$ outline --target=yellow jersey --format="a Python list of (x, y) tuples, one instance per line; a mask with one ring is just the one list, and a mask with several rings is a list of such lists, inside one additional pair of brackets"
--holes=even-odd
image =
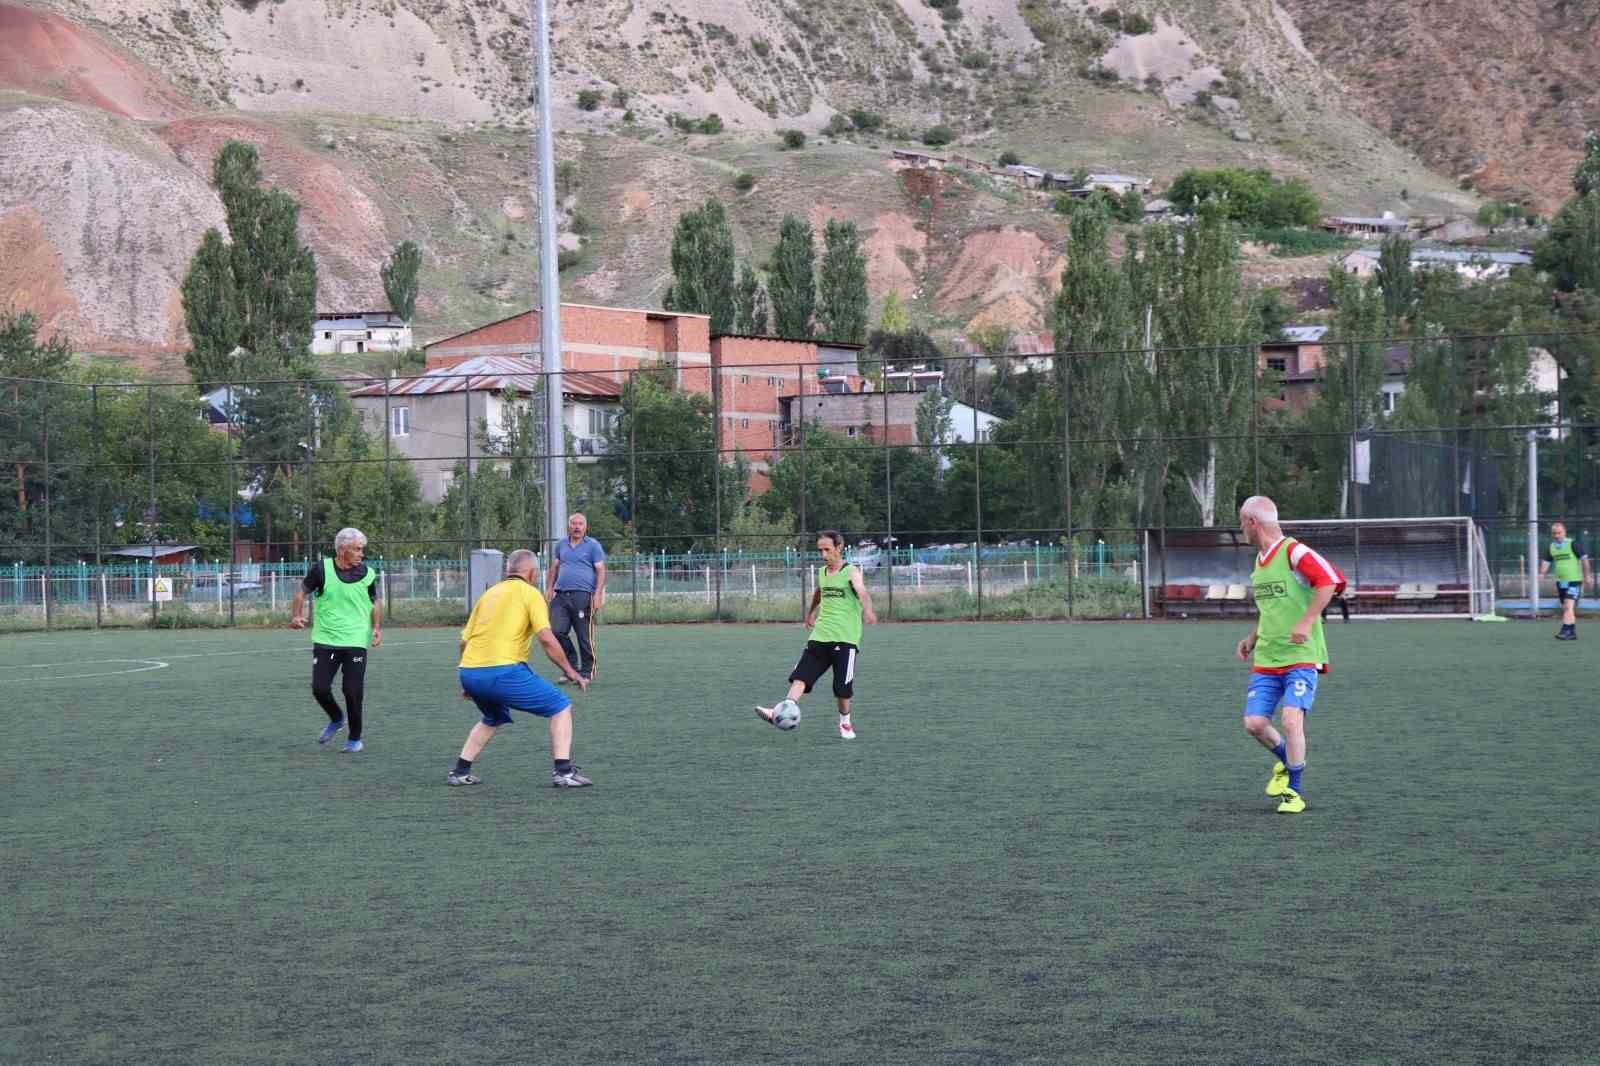
[(476, 603), (461, 634), (464, 645), (459, 668), (473, 668), (509, 665), (527, 661), (533, 639), (550, 625), (547, 604), (542, 594), (526, 581), (514, 577), (505, 579), (486, 590)]

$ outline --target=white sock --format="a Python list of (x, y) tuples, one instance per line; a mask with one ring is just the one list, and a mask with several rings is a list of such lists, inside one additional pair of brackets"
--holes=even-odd
[(850, 726), (851, 722), (850, 715), (848, 714), (840, 715), (840, 723), (845, 726)]

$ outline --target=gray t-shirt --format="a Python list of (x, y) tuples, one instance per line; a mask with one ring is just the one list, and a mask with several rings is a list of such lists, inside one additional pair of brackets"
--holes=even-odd
[(575, 546), (568, 537), (560, 541), (556, 549), (556, 557), (560, 565), (556, 580), (556, 591), (579, 591), (593, 593), (597, 584), (596, 565), (604, 563), (606, 555), (598, 541), (587, 535)]

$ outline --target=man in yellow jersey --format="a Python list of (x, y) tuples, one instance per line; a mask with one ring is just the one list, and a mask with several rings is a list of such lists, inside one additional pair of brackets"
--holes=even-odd
[[(833, 670), (832, 684), (838, 707), (840, 737), (853, 740), (856, 736), (851, 717), (853, 682), (863, 623), (876, 624), (876, 617), (859, 567), (844, 562), (842, 535), (831, 530), (820, 533), (815, 545), (825, 564), (804, 621), (811, 633), (806, 648), (789, 678), (791, 683), (785, 699), (792, 702), (811, 690), (816, 681), (829, 669)], [(755, 707), (756, 714), (773, 725), (776, 707)]]
[[(1267, 795), (1279, 797), (1278, 813), (1300, 813), (1307, 808), (1301, 786), (1306, 757), (1305, 719), (1315, 700), (1319, 676), (1329, 669), (1321, 612), (1346, 585), (1340, 571), (1311, 548), (1282, 534), (1275, 503), (1265, 496), (1252, 496), (1242, 505), (1239, 516), (1243, 537), (1258, 550), (1251, 581), (1259, 617), (1255, 631), (1237, 643), (1236, 652), (1241, 661), (1255, 658), (1242, 715), (1245, 730), (1278, 758), (1266, 788)], [(1283, 735), (1273, 728), (1272, 719), (1280, 704)]]
[[(345, 754), (363, 751), (364, 679), (369, 651), (381, 645), (381, 611), (377, 596), (376, 573), (363, 561), (367, 538), (359, 529), (347, 527), (335, 534), (333, 558), (313, 561), (292, 601), (290, 628), (303, 629), (306, 625), (305, 605), (308, 595), (314, 597), (312, 694), (329, 719), (317, 741), (325, 746), (349, 722)], [(342, 711), (332, 692), (333, 677), (341, 672), (346, 707)]]
[(570, 700), (550, 683), (534, 673), (527, 662), (534, 638), (566, 678), (586, 690), (588, 682), (573, 669), (551, 629), (546, 602), (537, 587), (537, 558), (531, 550), (521, 549), (512, 552), (506, 562), (507, 577), (480, 596), (461, 634), (462, 655), (457, 669), (464, 698), (471, 699), (481, 711), (481, 721), (472, 728), (453, 769), (447, 774), (446, 783), (452, 786), (477, 785), (481, 780), (470, 772), (474, 762), (499, 727), (511, 723), (511, 709), (548, 718), (553, 762), (552, 785), (560, 789), (592, 785), (571, 761), (573, 718)]

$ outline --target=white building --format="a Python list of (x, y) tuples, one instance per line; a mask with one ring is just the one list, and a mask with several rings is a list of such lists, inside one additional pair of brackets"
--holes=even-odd
[[(1472, 282), (1506, 277), (1514, 268), (1531, 265), (1532, 257), (1526, 253), (1512, 252), (1447, 249), (1412, 249), (1411, 262), (1412, 270), (1433, 269), (1453, 269), (1465, 279)], [(1376, 274), (1382, 250), (1375, 248), (1363, 248), (1349, 253), (1340, 260), (1341, 267), (1347, 272), (1364, 278)]]
[[(484, 453), (477, 435), (483, 425), (491, 438), (504, 437), (517, 411), (503, 399), (507, 389), (515, 391), (518, 405), (542, 402), (539, 363), (507, 356), (479, 356), (433, 366), (420, 375), (380, 382), (352, 390), (350, 396), (369, 431), (381, 435), (386, 427), (392, 449), (411, 461), (425, 501), (436, 504), (451, 487), (456, 463), (467, 457), (469, 426), (473, 467)], [(565, 370), (562, 376), (565, 424), (573, 439), (573, 461), (594, 463), (605, 451), (604, 436), (621, 414), (622, 375)], [(541, 419), (542, 410), (535, 410), (535, 419)]]
[(319, 312), (313, 324), (311, 351), (317, 355), (348, 354), (409, 350), (412, 346), (412, 328), (396, 314), (388, 311)]

